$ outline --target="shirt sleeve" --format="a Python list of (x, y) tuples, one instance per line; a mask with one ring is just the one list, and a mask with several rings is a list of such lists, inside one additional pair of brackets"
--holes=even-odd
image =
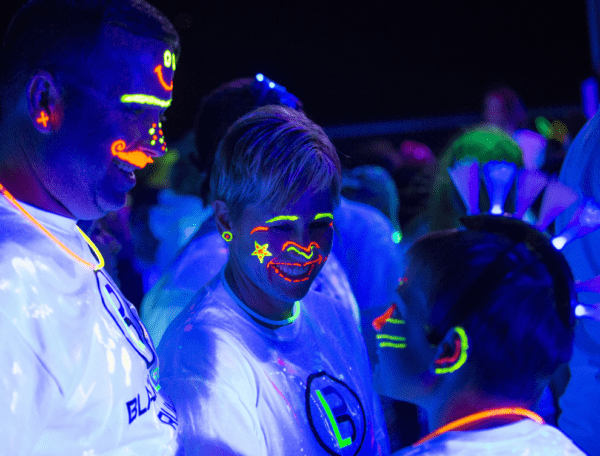
[(4, 454), (9, 454), (15, 456), (31, 454), (45, 425), (55, 398), (60, 395), (60, 390), (54, 378), (47, 368), (10, 321), (4, 315), (0, 314), (0, 373), (0, 414), (2, 421), (0, 428), (0, 441)]
[(172, 376), (161, 377), (160, 385), (174, 402), (180, 421), (179, 432), (186, 456), (206, 455), (267, 456), (266, 441), (261, 427), (256, 405), (258, 398), (257, 387), (249, 362), (236, 350), (221, 340), (214, 338), (209, 346), (204, 347), (200, 344), (194, 344), (195, 354), (188, 355), (189, 344), (180, 348), (186, 357), (174, 371)]

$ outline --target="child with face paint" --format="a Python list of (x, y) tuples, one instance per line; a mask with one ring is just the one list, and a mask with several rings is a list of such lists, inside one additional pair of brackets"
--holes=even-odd
[(399, 288), (400, 301), (374, 322), (377, 331), (379, 363), (375, 371), (375, 388), (383, 394), (420, 405), (426, 410), (431, 433), (410, 447), (399, 451), (395, 455), (445, 454), (478, 455), (523, 454), (584, 455), (561, 431), (544, 423), (543, 419), (532, 411), (556, 369), (569, 360), (572, 351), (575, 296), (573, 278), (564, 257), (541, 232), (517, 219), (485, 215), (461, 218), (466, 230), (435, 232), (420, 239), (409, 249), (406, 275)]
[(187, 454), (284, 455), (290, 454), (325, 455), (329, 454), (368, 455), (388, 453), (382, 417), (376, 413), (366, 348), (354, 320), (335, 300), (309, 289), (330, 253), (333, 234), (333, 211), (339, 200), (340, 166), (336, 151), (322, 130), (299, 112), (288, 108), (268, 106), (245, 115), (234, 124), (220, 143), (211, 177), (211, 191), (218, 230), (229, 246), (228, 262), (218, 275), (205, 286), (173, 322), (164, 334), (159, 350), (166, 362), (161, 371), (161, 386), (171, 394), (184, 423), (180, 434)]

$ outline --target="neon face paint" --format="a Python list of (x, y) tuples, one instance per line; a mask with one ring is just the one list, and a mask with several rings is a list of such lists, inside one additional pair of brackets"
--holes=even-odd
[(250, 232), (250, 234), (254, 234), (255, 232), (262, 231), (268, 231), (269, 227), (259, 226), (255, 228)]
[(313, 257), (313, 247), (320, 249), (319, 244), (315, 242), (311, 242), (307, 248), (303, 247), (300, 245), (292, 241), (288, 241), (282, 246), (282, 251), (294, 252), (300, 255), (309, 260)]
[(112, 155), (141, 169), (145, 167), (148, 163), (153, 163), (153, 159), (144, 152), (139, 150), (127, 151), (126, 150), (127, 147), (125, 141), (121, 140), (117, 140), (112, 143), (111, 147), (111, 151)]
[(310, 243), (308, 247), (304, 247), (292, 241), (287, 241), (282, 247), (282, 252), (292, 252), (301, 256), (310, 261), (305, 262), (293, 261), (278, 261), (272, 260), (267, 264), (267, 268), (270, 268), (283, 279), (289, 282), (303, 282), (309, 280), (315, 267), (321, 265), (326, 259), (319, 254), (317, 258), (313, 259), (314, 253), (314, 248), (320, 249), (319, 244), (314, 241)]
[(329, 218), (333, 220), (334, 217), (332, 213), (319, 213), (315, 215), (314, 220), (318, 220), (324, 218)]
[(272, 255), (268, 250), (268, 244), (261, 245), (257, 242), (255, 240), (254, 245), (255, 243), (255, 249), (253, 253), (250, 255), (255, 256), (257, 256), (261, 264), (263, 263), (265, 257), (268, 256), (272, 256)]
[(43, 111), (41, 111), (39, 116), (40, 117), (36, 118), (36, 122), (43, 125), (44, 129), (45, 127), (46, 129), (49, 118), (45, 112)]
[[(397, 304), (394, 303), (379, 317), (374, 320), (372, 324), (376, 331), (381, 331), (385, 325), (401, 325), (405, 324), (405, 321), (392, 317), (397, 308)], [(376, 338), (378, 342), (378, 346), (384, 348), (395, 348), (402, 349), (406, 348), (406, 337), (393, 334), (377, 334)], [(393, 332), (395, 327), (390, 327)]]
[(294, 216), (282, 215), (281, 216), (277, 216), (271, 219), (266, 221), (265, 223), (272, 223), (278, 221), (297, 221), (299, 217), (298, 216)]
[(164, 100), (157, 97), (151, 95), (139, 94), (126, 94), (121, 96), (120, 101), (126, 104), (138, 104), (154, 106), (161, 108), (166, 109), (171, 105), (172, 100), (170, 99)]
[(468, 342), (468, 338), (463, 328), (459, 327), (455, 327), (454, 330), (456, 333), (456, 338), (454, 341), (455, 347), (453, 355), (449, 357), (442, 358), (435, 360), (435, 365), (441, 367), (436, 367), (434, 371), (437, 374), (442, 374), (454, 372), (462, 366), (467, 361)]

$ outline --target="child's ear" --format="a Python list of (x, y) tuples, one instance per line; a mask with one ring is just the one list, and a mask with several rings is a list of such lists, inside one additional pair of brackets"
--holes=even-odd
[(230, 217), (229, 210), (226, 203), (222, 201), (216, 200), (212, 204), (214, 211), (218, 231), (222, 234), (225, 232), (230, 232), (232, 228), (231, 227)]
[(435, 374), (442, 374), (454, 372), (464, 365), (467, 359), (468, 353), (468, 338), (465, 331), (462, 327), (457, 326), (449, 330), (440, 344), (436, 352), (433, 364), (432, 369)]

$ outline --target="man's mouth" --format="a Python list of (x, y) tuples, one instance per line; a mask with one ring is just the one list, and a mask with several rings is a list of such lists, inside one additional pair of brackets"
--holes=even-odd
[(131, 171), (144, 168), (148, 163), (153, 163), (153, 159), (143, 150), (136, 150), (126, 151), (126, 143), (122, 140), (116, 140), (111, 146), (111, 154), (117, 158), (115, 162), (119, 168), (127, 172), (129, 172), (129, 168), (121, 166), (118, 164), (134, 166), (130, 170)]
[(269, 267), (273, 268), (274, 272), (287, 281), (292, 282), (303, 282), (309, 280), (315, 267), (323, 262), (323, 257), (320, 255), (314, 260), (302, 263), (298, 262), (276, 262), (272, 259), (267, 265), (267, 270)]

